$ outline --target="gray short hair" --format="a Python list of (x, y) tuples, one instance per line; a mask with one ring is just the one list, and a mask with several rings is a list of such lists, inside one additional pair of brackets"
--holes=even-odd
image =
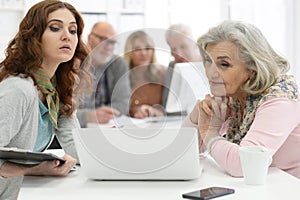
[(279, 74), (284, 73), (288, 71), (290, 67), (288, 61), (284, 58), (277, 54), (270, 45), (259, 29), (252, 25), (243, 22), (237, 21), (228, 20), (223, 22), (219, 25), (210, 29), (207, 33), (201, 36), (197, 41), (198, 45), (202, 58), (205, 62), (204, 56), (205, 54), (205, 50), (208, 44), (213, 43), (215, 44), (220, 42), (227, 41), (233, 42), (238, 48), (239, 57), (245, 64), (248, 69), (255, 73), (255, 76), (250, 80), (245, 83), (242, 87), (245, 91), (251, 94), (260, 94), (276, 82), (277, 78)]
[(174, 24), (172, 25), (167, 29), (165, 34), (166, 40), (174, 35), (178, 34), (182, 34), (184, 35), (192, 38), (192, 32), (191, 28), (187, 25), (183, 24)]

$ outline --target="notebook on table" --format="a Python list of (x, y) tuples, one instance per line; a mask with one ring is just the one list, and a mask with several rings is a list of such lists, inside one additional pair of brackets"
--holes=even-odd
[(62, 157), (62, 153), (58, 154), (59, 153), (54, 153), (54, 151), (40, 152), (35, 152), (28, 150), (16, 148), (1, 147), (0, 150), (0, 159), (4, 159), (14, 163), (23, 164), (34, 165), (39, 164), (44, 161), (46, 161), (59, 160), (62, 165), (65, 161)]
[(193, 128), (101, 128), (84, 128), (73, 130), (74, 141), (77, 149), (82, 171), (87, 178), (98, 180), (189, 180), (198, 178), (201, 174), (201, 167), (199, 158), (197, 130)]

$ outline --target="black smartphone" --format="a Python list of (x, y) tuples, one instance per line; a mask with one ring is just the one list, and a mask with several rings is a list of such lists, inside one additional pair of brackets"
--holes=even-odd
[(235, 190), (230, 188), (218, 187), (211, 187), (207, 188), (192, 192), (183, 194), (182, 197), (184, 198), (198, 200), (206, 200), (211, 199), (222, 196), (234, 193)]

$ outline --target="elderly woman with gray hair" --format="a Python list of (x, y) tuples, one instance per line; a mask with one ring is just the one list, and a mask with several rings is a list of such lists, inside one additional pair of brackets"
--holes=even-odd
[(259, 30), (252, 25), (236, 21), (226, 21), (211, 29), (198, 39), (198, 44), (211, 90), (211, 94), (206, 96), (204, 100), (199, 100), (191, 113), (184, 123), (184, 127), (190, 125), (198, 128), (200, 141), (200, 150), (209, 152), (216, 162), (232, 176), (243, 176), (239, 155), (239, 146), (263, 146), (270, 150), (273, 159), (271, 166), (279, 168), (295, 176), (300, 178), (300, 156), (299, 152), (300, 134), (300, 105), (298, 88), (293, 76), (285, 74), (289, 69), (288, 61), (276, 53)]

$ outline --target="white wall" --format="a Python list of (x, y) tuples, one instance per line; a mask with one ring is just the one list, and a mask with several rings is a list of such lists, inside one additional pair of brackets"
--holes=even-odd
[(23, 16), (24, 10), (23, 12), (25, 2), (21, 0), (0, 0), (0, 59), (1, 61), (3, 57), (4, 59), (5, 51), (5, 50), (9, 42), (17, 32), (18, 28), (18, 25)]
[[(234, 19), (246, 21), (254, 24), (260, 28), (276, 51), (287, 57), (291, 64), (291, 73), (295, 74), (300, 82), (300, 58), (299, 54), (300, 48), (300, 0), (195, 0), (158, 0), (160, 1), (151, 0), (65, 0), (73, 5), (79, 10), (85, 13), (95, 14), (93, 15), (83, 14), (86, 24), (84, 32), (85, 39), (95, 21), (102, 20), (106, 20), (114, 25), (120, 33), (120, 45), (117, 50), (118, 54), (123, 51), (123, 45), (128, 34), (132, 30), (145, 27), (155, 29), (151, 31), (157, 45), (164, 49), (159, 52), (158, 58), (161, 63), (166, 65), (170, 59), (169, 50), (164, 40), (164, 32), (170, 24), (177, 23), (184, 23), (192, 27), (195, 39), (208, 30), (208, 28), (226, 19)], [(39, 0), (0, 0), (0, 33), (1, 37), (0, 44), (0, 59), (4, 58), (4, 50), (7, 44), (17, 31), (18, 25), (24, 13)], [(3, 2), (11, 3), (10, 8), (3, 8)], [(23, 8), (15, 7), (20, 1)]]
[[(23, 12), (19, 10), (1, 10), (0, 8), (0, 59), (1, 61), (3, 57), (4, 59), (5, 52), (6, 46), (7, 48), (8, 43), (13, 37), (17, 32), (18, 28), (18, 25), (23, 15)], [(9, 23), (8, 21), (9, 18)]]
[(157, 52), (157, 56), (162, 64), (167, 65), (171, 58), (170, 53), (170, 49), (166, 44), (164, 40), (164, 32), (168, 28), (170, 24), (179, 23), (183, 23), (190, 26), (192, 29), (193, 35), (195, 40), (201, 35), (207, 31), (209, 27), (218, 23), (228, 16), (223, 13), (226, 13), (226, 9), (224, 9), (223, 4), (227, 1), (221, 0), (167, 0), (159, 0), (161, 1), (146, 0), (145, 13), (146, 20), (145, 27), (156, 28), (161, 29), (161, 36), (163, 40), (160, 42), (159, 47), (166, 47), (163, 52)]
[(298, 0), (287, 0), (286, 4), (288, 12), (287, 16), (286, 25), (286, 29), (285, 29), (287, 33), (286, 42), (286, 47), (287, 49), (286, 54), (290, 62), (291, 66), (291, 73), (295, 75), (298, 81), (299, 84), (300, 82), (300, 67), (299, 69), (300, 63), (300, 58), (299, 54), (300, 50), (300, 1)]
[(300, 14), (299, 16), (300, 8), (300, 4), (298, 0), (242, 0), (244, 1), (236, 0), (230, 0), (230, 18), (232, 19), (245, 21), (253, 24), (257, 26), (262, 32), (276, 52), (288, 59), (291, 65), (291, 69), (289, 73), (296, 75), (296, 78), (298, 78), (298, 82), (300, 81), (299, 77), (300, 71), (298, 66), (300, 65), (299, 58), (299, 45), (300, 34), (299, 30), (300, 24)]

